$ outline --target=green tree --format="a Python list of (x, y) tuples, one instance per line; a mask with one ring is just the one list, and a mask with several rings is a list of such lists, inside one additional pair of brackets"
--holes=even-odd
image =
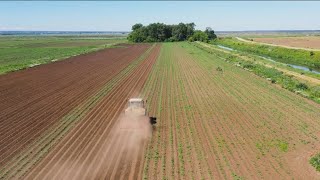
[[(209, 42), (208, 41), (209, 39), (207, 34), (206, 33), (199, 30), (196, 30), (192, 36), (192, 40), (195, 41)], [(189, 40), (191, 39), (190, 37)]]
[(140, 23), (136, 23), (136, 24), (132, 26), (132, 31), (134, 31), (144, 26)]
[[(141, 25), (143, 24), (138, 23), (132, 26), (132, 31), (127, 37), (129, 41), (134, 42), (165, 42), (163, 41), (169, 42), (176, 41), (195, 40), (208, 41), (208, 35), (205, 33), (201, 31), (197, 31), (197, 33), (196, 37), (193, 37), (195, 33), (195, 24), (193, 23), (180, 23), (177, 25), (167, 25), (163, 23), (152, 23), (146, 26)], [(211, 30), (213, 33), (214, 34), (214, 30)]]
[(174, 25), (172, 29), (172, 34), (173, 38), (177, 41), (181, 41), (188, 40), (186, 39), (193, 35), (194, 31), (195, 24), (193, 23), (186, 24), (182, 23), (177, 24), (179, 25)]
[(215, 33), (214, 34), (214, 29), (213, 31), (211, 27), (207, 27), (205, 31), (205, 32), (208, 36), (208, 39), (211, 40), (218, 38), (217, 37)]

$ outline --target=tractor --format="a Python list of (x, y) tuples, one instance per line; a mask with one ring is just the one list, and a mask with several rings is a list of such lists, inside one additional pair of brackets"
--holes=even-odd
[[(144, 100), (140, 98), (132, 98), (128, 100), (128, 106), (125, 110), (125, 114), (134, 114), (136, 116), (147, 116), (147, 109), (146, 111)], [(149, 122), (151, 125), (155, 125), (157, 123), (156, 119), (158, 118), (154, 117), (149, 117)]]

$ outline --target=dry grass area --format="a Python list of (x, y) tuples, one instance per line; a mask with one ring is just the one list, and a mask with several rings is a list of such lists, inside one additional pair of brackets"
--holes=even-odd
[(320, 37), (312, 36), (310, 37), (282, 37), (264, 38), (253, 38), (253, 41), (257, 42), (273, 44), (283, 46), (295, 47), (304, 48), (316, 49), (320, 49)]

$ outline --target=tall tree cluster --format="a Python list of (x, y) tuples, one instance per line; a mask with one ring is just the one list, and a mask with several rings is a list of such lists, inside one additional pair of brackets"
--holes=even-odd
[[(167, 25), (163, 23), (153, 23), (146, 26), (141, 25), (143, 24), (138, 23), (132, 26), (132, 31), (128, 36), (128, 40), (134, 42), (164, 42), (183, 41), (187, 40), (191, 38), (193, 40), (198, 40), (198, 36), (194, 38), (192, 38), (197, 31), (195, 31), (195, 24), (193, 23), (180, 23), (176, 25)], [(209, 37), (213, 40), (216, 36), (211, 28), (210, 27), (207, 33), (207, 29), (205, 32), (200, 32), (207, 34), (207, 35), (204, 41), (206, 41), (210, 40)]]

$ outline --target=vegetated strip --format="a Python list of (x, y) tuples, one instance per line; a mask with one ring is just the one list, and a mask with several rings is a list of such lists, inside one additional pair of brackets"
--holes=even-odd
[(239, 66), (260, 76), (269, 80), (273, 83), (279, 84), (284, 88), (296, 93), (302, 96), (310, 99), (320, 104), (320, 86), (318, 85), (311, 87), (304, 83), (299, 81), (299, 78), (295, 79), (290, 75), (285, 74), (279, 70), (275, 68), (266, 66), (266, 65), (255, 62), (253, 62), (246, 60), (242, 57), (234, 55), (231, 53), (223, 51), (220, 51), (214, 48), (209, 45), (201, 43), (192, 44), (210, 53), (213, 53), (222, 59), (230, 63), (234, 63), (234, 65)]
[(320, 70), (320, 63), (318, 60), (320, 57), (320, 51), (312, 51), (292, 49), (284, 48), (284, 47), (265, 45), (260, 45), (256, 43), (249, 43), (240, 41), (233, 38), (222, 38), (224, 39), (219, 39), (213, 42), (217, 44), (225, 46), (238, 50), (246, 52), (258, 54), (262, 56), (267, 56), (275, 59), (278, 61), (286, 63), (298, 65), (305, 66), (311, 69), (313, 69)]
[[(1, 87), (10, 89), (11, 85), (15, 85), (21, 88), (20, 94), (25, 96), (21, 97), (21, 102), (13, 106), (14, 102), (7, 101), (7, 106), (6, 113), (1, 114), (2, 129), (0, 136), (2, 136), (1, 141), (2, 146), (1, 151), (1, 172), (2, 176), (7, 173), (6, 167), (10, 167), (16, 162), (13, 157), (19, 158), (19, 153), (30, 144), (43, 135), (43, 133), (49, 129), (53, 129), (59, 124), (59, 120), (74, 108), (78, 106), (93, 93), (100, 89), (103, 84), (109, 81), (124, 68), (129, 65), (131, 61), (143, 53), (150, 45), (133, 45), (125, 48), (101, 51), (96, 54), (89, 54), (84, 57), (75, 57), (68, 60), (41, 66), (28, 70), (1, 76), (0, 79), (11, 78), (12, 76), (18, 81)], [(30, 84), (24, 81), (19, 81), (19, 77), (21, 73), (27, 78), (39, 80)], [(31, 91), (37, 86), (33, 87), (30, 85), (37, 85), (43, 89), (35, 94), (29, 94), (28, 90)], [(6, 91), (6, 96), (13, 96), (12, 91)], [(43, 71), (51, 73), (44, 78)], [(51, 84), (50, 80), (56, 82), (55, 87)], [(7, 164), (11, 159), (11, 163)], [(13, 107), (10, 107), (11, 103)]]
[[(119, 160), (126, 156), (125, 149), (121, 148), (122, 141), (129, 142), (126, 135), (119, 137), (114, 137), (112, 133), (113, 128), (119, 115), (125, 106), (127, 98), (138, 95), (144, 84), (157, 58), (161, 46), (157, 45), (153, 49), (131, 72), (128, 72), (128, 76), (118, 81), (114, 88), (94, 106), (72, 130), (57, 145), (25, 178), (30, 179), (43, 179), (51, 177), (59, 179), (68, 179), (72, 178), (76, 179), (101, 178), (111, 177), (124, 169), (120, 168), (126, 166), (129, 170), (128, 176), (135, 179), (142, 175), (135, 169), (139, 169), (143, 151), (145, 145), (142, 144), (136, 152), (132, 156), (138, 156), (137, 161), (126, 162), (129, 166), (118, 163), (123, 161)], [(129, 177), (123, 177), (126, 179)]]
[(256, 55), (253, 53), (250, 54), (246, 52), (237, 51), (233, 51), (225, 49), (224, 47), (222, 48), (218, 45), (214, 45), (207, 43), (199, 42), (195, 42), (207, 48), (212, 49), (230, 54), (234, 55), (244, 60), (254, 62), (268, 67), (277, 69), (277, 70), (281, 71), (290, 76), (293, 76), (303, 81), (306, 81), (313, 85), (320, 85), (320, 75), (315, 73), (291, 67), (284, 63), (283, 63), (266, 58), (262, 56)]

